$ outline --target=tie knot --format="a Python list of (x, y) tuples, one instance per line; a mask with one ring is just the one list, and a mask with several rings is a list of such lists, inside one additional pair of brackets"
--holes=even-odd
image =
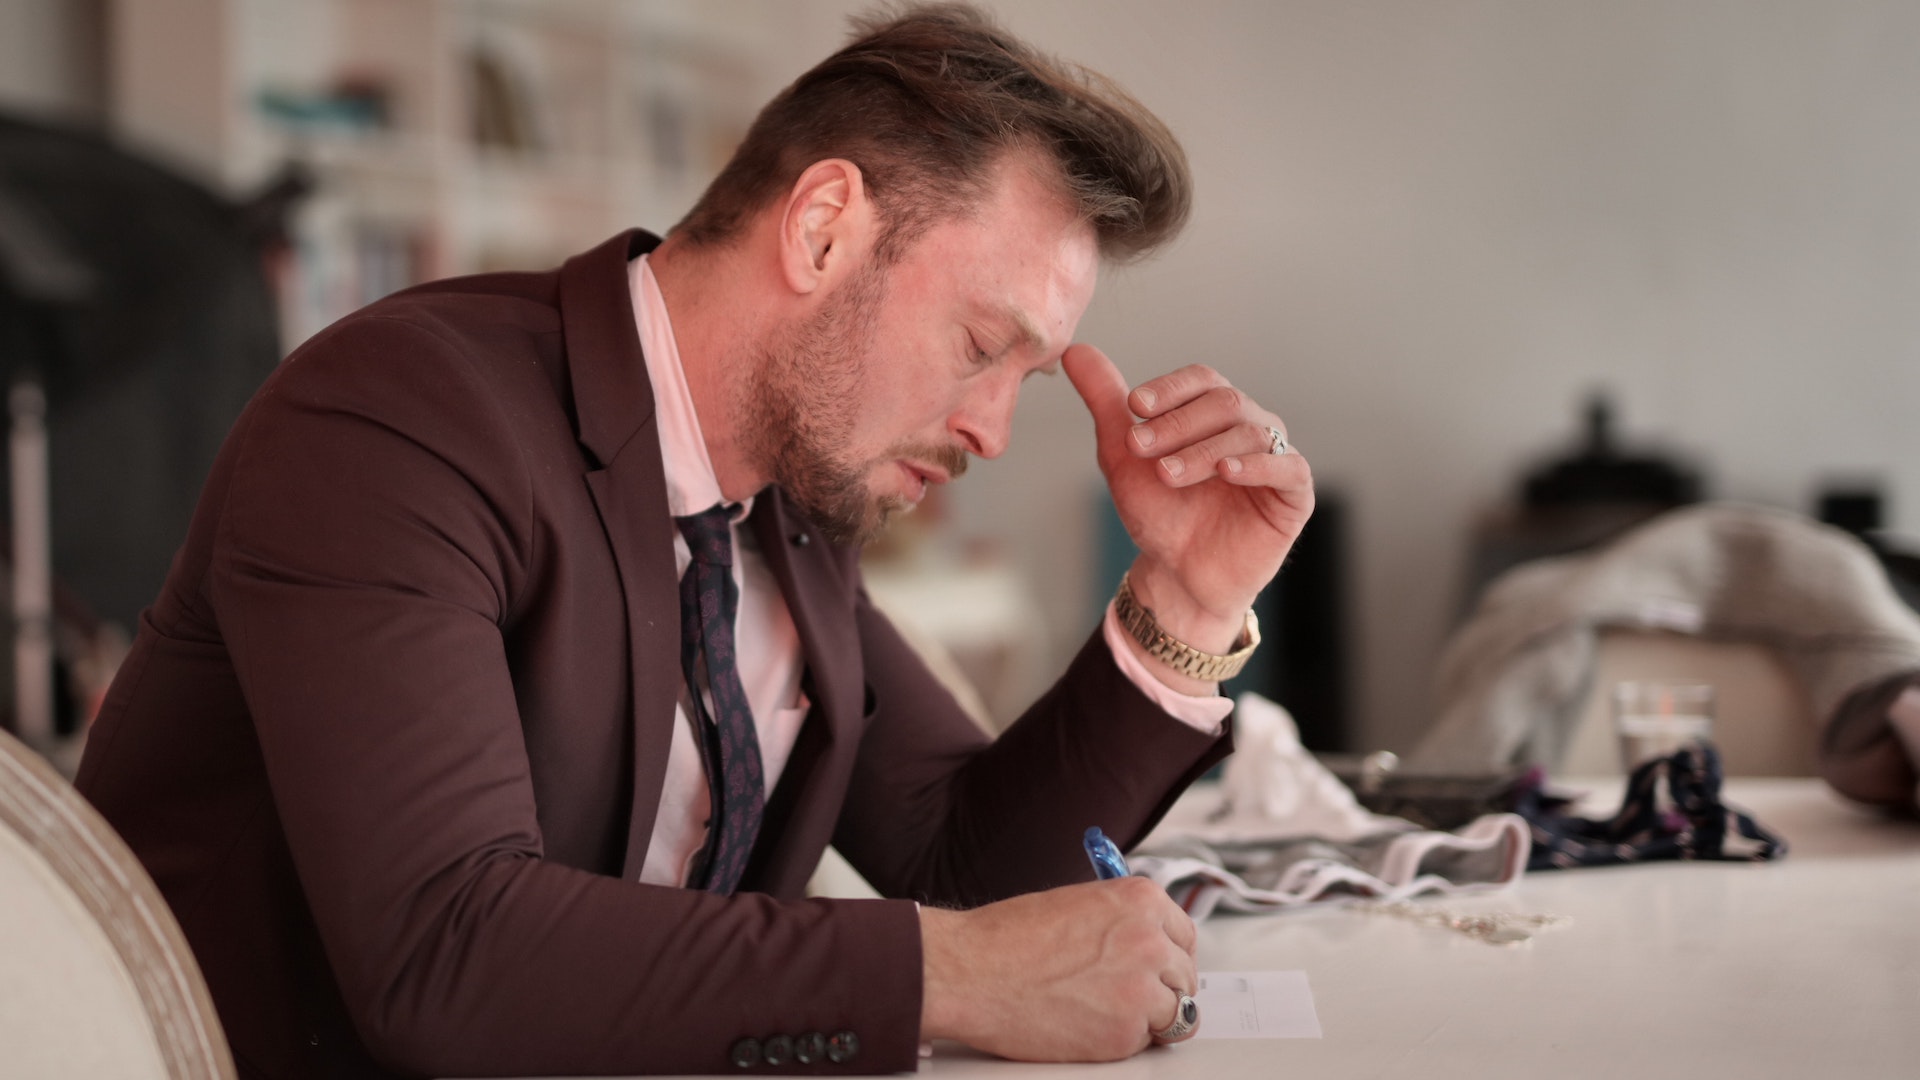
[(719, 566), (732, 566), (730, 520), (738, 505), (722, 503), (698, 514), (675, 518), (676, 523), (687, 543), (694, 562)]

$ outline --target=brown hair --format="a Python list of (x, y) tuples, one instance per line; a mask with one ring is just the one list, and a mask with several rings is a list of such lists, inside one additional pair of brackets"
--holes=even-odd
[(885, 222), (877, 251), (883, 262), (893, 262), (930, 224), (973, 207), (986, 192), (991, 167), (1010, 149), (1030, 147), (1056, 162), (1064, 194), (1095, 230), (1102, 255), (1117, 262), (1141, 257), (1178, 233), (1190, 208), (1190, 180), (1184, 153), (1166, 126), (1109, 78), (1040, 53), (999, 28), (987, 15), (964, 3), (919, 4), (854, 20), (855, 39), (798, 79), (764, 107), (731, 160), (675, 231), (697, 246), (735, 238), (748, 216), (782, 196), (809, 165), (826, 158), (842, 157), (856, 164)]

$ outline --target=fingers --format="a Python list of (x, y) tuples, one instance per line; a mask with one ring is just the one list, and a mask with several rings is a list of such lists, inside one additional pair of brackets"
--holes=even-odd
[(1189, 994), (1197, 984), (1197, 968), (1195, 959), (1197, 932), (1191, 919), (1169, 899), (1167, 903), (1177, 918), (1163, 918), (1161, 927), (1168, 945), (1160, 973), (1161, 982), (1168, 986)]
[[(1171, 989), (1176, 1009), (1183, 995), (1191, 995), (1200, 983), (1195, 956), (1197, 945), (1197, 928), (1192, 919), (1156, 885), (1146, 899), (1157, 911), (1161, 936), (1155, 947), (1163, 957), (1158, 974), (1159, 987)], [(1148, 1032), (1157, 1042), (1178, 1042), (1190, 1037), (1190, 1032), (1175, 1031), (1173, 1037), (1161, 1039), (1159, 1035), (1174, 1026), (1179, 1017), (1175, 1009), (1163, 1009), (1156, 1001), (1153, 1012), (1148, 1013)]]
[(1296, 459), (1283, 468), (1303, 463), (1290, 445), (1281, 456), (1273, 453), (1273, 432), (1281, 430), (1278, 425), (1257, 425), (1240, 422), (1217, 434), (1188, 446), (1178, 454), (1163, 456), (1157, 464), (1164, 480), (1176, 486), (1184, 486), (1218, 475), (1231, 478), (1251, 464), (1266, 468), (1267, 464), (1257, 459), (1291, 456)]
[[(1136, 456), (1154, 458), (1163, 481), (1174, 487), (1185, 487), (1219, 475), (1244, 472), (1251, 458), (1272, 455), (1273, 431), (1286, 438), (1285, 424), (1209, 368), (1194, 366), (1147, 382), (1133, 392), (1131, 406), (1148, 418), (1128, 431), (1127, 449)], [(1262, 464), (1263, 476), (1272, 470)]]
[(1264, 451), (1221, 458), (1215, 463), (1215, 471), (1227, 482), (1238, 485), (1282, 489), (1298, 492), (1311, 497), (1311, 472), (1306, 460), (1291, 445), (1285, 454), (1277, 455)]
[(1191, 917), (1168, 897), (1167, 904), (1170, 913), (1163, 921), (1163, 928), (1170, 940), (1190, 957), (1194, 955), (1197, 949), (1197, 927)]
[[(1167, 1002), (1169, 987), (1174, 1004), (1197, 987), (1199, 978), (1195, 954), (1198, 930), (1190, 917), (1156, 884), (1145, 878), (1135, 877), (1100, 884), (1113, 887), (1123, 898), (1122, 902), (1137, 913), (1134, 925), (1138, 931), (1116, 940), (1109, 954), (1117, 958), (1132, 955), (1132, 961), (1123, 961), (1124, 979), (1134, 988), (1125, 996), (1134, 1002), (1130, 1015), (1142, 1045), (1155, 1040), (1174, 1023), (1175, 1010)], [(1187, 1034), (1177, 1031), (1166, 1042), (1182, 1041)]]
[(1195, 1037), (1199, 1029), (1201, 1018), (1197, 1004), (1191, 1001), (1191, 992), (1170, 988), (1174, 1000), (1172, 1009), (1167, 1012), (1167, 1022), (1156, 1026), (1152, 1033), (1152, 1041), (1163, 1044), (1173, 1044), (1186, 1041)]
[(1121, 446), (1124, 432), (1133, 422), (1133, 414), (1128, 411), (1128, 393), (1125, 379), (1112, 361), (1096, 348), (1083, 344), (1074, 344), (1062, 355), (1062, 367), (1094, 419), (1097, 440), (1103, 457)]
[(1197, 1006), (1190, 1005), (1185, 998), (1198, 992), (1199, 978), (1195, 956), (1197, 941), (1197, 928), (1190, 917), (1167, 897), (1166, 905), (1172, 912), (1163, 918), (1162, 926), (1170, 943), (1177, 949), (1170, 964), (1161, 971), (1161, 983), (1171, 991), (1174, 1007), (1151, 1020), (1150, 1033), (1154, 1042), (1175, 1043), (1192, 1038), (1198, 1026)]
[[(1170, 990), (1176, 1005), (1180, 997), (1193, 994), (1198, 985), (1197, 969), (1191, 958), (1183, 955), (1178, 963), (1171, 964), (1161, 974), (1162, 991)], [(1177, 1013), (1168, 1007), (1162, 997), (1155, 1002), (1154, 1009), (1148, 1016), (1148, 1031), (1158, 1040), (1168, 1042), (1180, 1041), (1183, 1036), (1178, 1030), (1173, 1032), (1174, 1038), (1160, 1039), (1161, 1033), (1167, 1032), (1177, 1022)]]
[(1273, 456), (1271, 428), (1286, 438), (1285, 424), (1206, 365), (1193, 365), (1151, 380), (1128, 392), (1123, 375), (1106, 355), (1092, 346), (1077, 343), (1063, 354), (1062, 367), (1092, 414), (1103, 460), (1120, 444), (1136, 458), (1155, 458), (1160, 477), (1172, 487), (1185, 487), (1218, 475), (1233, 482), (1259, 486), (1275, 486), (1284, 476), (1270, 463), (1255, 460)]
[(1195, 364), (1147, 381), (1132, 391), (1128, 398), (1128, 403), (1136, 415), (1145, 418), (1157, 417), (1182, 406), (1210, 390), (1230, 385), (1226, 379), (1207, 366)]

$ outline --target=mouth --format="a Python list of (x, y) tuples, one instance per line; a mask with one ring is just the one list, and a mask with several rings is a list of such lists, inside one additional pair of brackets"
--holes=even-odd
[(951, 478), (945, 470), (932, 466), (925, 466), (909, 462), (909, 469), (928, 483), (932, 484), (943, 485), (949, 482)]
[(936, 485), (948, 483), (951, 477), (939, 468), (902, 460), (900, 464), (914, 484), (914, 491), (911, 497), (916, 503), (924, 497), (929, 485)]

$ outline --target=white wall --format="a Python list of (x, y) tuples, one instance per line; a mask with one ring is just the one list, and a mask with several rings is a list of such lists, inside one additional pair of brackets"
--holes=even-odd
[[(1199, 183), (1194, 224), (1177, 249), (1108, 279), (1081, 329), (1137, 380), (1190, 360), (1211, 363), (1284, 415), (1323, 482), (1346, 490), (1355, 510), (1357, 698), (1364, 744), (1405, 747), (1424, 725), (1430, 667), (1449, 627), (1474, 516), (1509, 491), (1519, 469), (1571, 441), (1579, 399), (1598, 384), (1616, 392), (1626, 438), (1678, 447), (1702, 460), (1715, 494), (1805, 509), (1819, 480), (1836, 472), (1879, 474), (1889, 485), (1894, 530), (1920, 535), (1920, 4), (1863, 0), (1618, 0), (1605, 4), (1524, 0), (1186, 0), (1005, 0), (995, 6), (1016, 33), (1119, 78), (1184, 139)], [(1028, 394), (1010, 454), (957, 486), (962, 519), (989, 522), (1014, 540), (1068, 648), (1085, 632), (1084, 527), (1060, 509), (1084, 505), (1095, 479), (1086, 420), (1065, 381)], [(811, 36), (795, 42), (795, 72), (834, 44), (840, 29), (824, 3)]]
[(103, 103), (100, 43), (101, 0), (0, 0), (0, 109), (44, 117), (76, 118), (96, 117)]

